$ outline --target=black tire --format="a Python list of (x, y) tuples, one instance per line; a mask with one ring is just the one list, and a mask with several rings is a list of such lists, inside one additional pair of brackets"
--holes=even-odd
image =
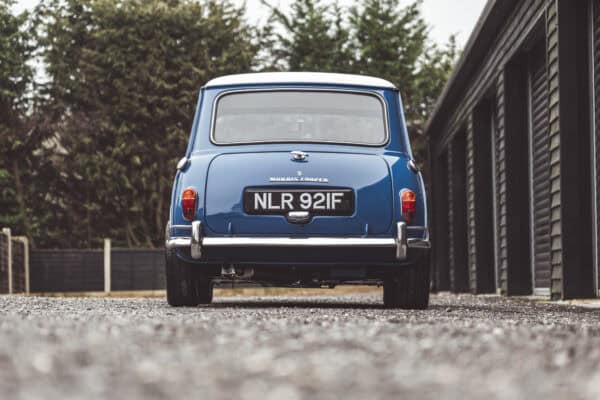
[(213, 283), (211, 279), (204, 275), (195, 279), (197, 290), (197, 304), (195, 305), (202, 304), (211, 304), (213, 297)]
[(173, 251), (167, 251), (166, 256), (166, 279), (167, 301), (169, 305), (177, 307), (184, 306), (196, 306), (200, 304), (207, 304), (211, 303), (213, 295), (213, 286), (212, 281), (208, 275), (199, 267), (179, 259)]
[(423, 310), (428, 308), (430, 291), (430, 271), (428, 257), (423, 257), (419, 261), (412, 265), (399, 267), (398, 271), (384, 279), (383, 301), (385, 307), (393, 308)]

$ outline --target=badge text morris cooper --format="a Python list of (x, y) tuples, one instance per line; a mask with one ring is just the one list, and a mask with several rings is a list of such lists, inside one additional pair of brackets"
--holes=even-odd
[(270, 177), (269, 180), (271, 182), (303, 182), (324, 183), (329, 183), (329, 178), (317, 177), (295, 176), (289, 176), (287, 177)]

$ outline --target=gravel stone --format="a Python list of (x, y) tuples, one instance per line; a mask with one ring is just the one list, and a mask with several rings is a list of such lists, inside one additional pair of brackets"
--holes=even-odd
[(166, 399), (182, 398), (299, 400), (304, 399), (387, 399), (391, 398), (448, 399), (598, 399), (600, 391), (600, 310), (489, 296), (435, 294), (428, 311), (384, 310), (380, 293), (354, 295), (297, 297), (220, 297), (213, 305), (190, 308), (170, 308), (163, 299), (59, 298), (0, 296), (0, 399), (100, 399), (123, 398)]

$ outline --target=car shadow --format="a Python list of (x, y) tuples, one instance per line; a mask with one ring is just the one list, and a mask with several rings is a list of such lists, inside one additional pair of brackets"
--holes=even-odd
[(467, 312), (478, 318), (483, 315), (509, 317), (524, 314), (529, 314), (537, 312), (553, 312), (561, 314), (566, 313), (573, 315), (588, 315), (600, 318), (600, 314), (597, 309), (593, 309), (578, 307), (568, 307), (546, 304), (542, 305), (516, 301), (511, 304), (499, 304), (492, 302), (484, 304), (475, 304), (463, 303), (455, 304), (433, 303), (425, 310), (408, 310), (388, 308), (381, 303), (373, 303), (357, 301), (339, 301), (328, 299), (302, 299), (284, 300), (274, 299), (241, 300), (225, 298), (221, 299), (217, 298), (212, 304), (199, 306), (200, 308), (213, 309), (224, 309), (228, 308), (245, 309), (269, 309), (284, 308), (307, 309), (338, 309), (361, 310), (387, 310), (397, 312), (430, 312), (450, 315), (457, 312), (463, 314)]
[(340, 302), (322, 301), (316, 300), (312, 301), (304, 300), (279, 300), (275, 301), (269, 300), (244, 301), (228, 300), (217, 300), (211, 304), (201, 307), (212, 308), (236, 308), (259, 309), (284, 308), (297, 308), (308, 309), (312, 308), (325, 309), (387, 309), (381, 304), (354, 302)]
[(385, 307), (382, 302), (376, 303), (362, 302), (358, 299), (356, 302), (315, 299), (311, 300), (274, 300), (270, 299), (260, 300), (254, 300), (216, 299), (213, 303), (199, 307), (216, 309), (229, 308), (263, 309), (284, 308), (315, 309), (345, 309), (368, 310), (412, 311), (444, 311), (448, 309), (448, 305), (438, 304), (431, 304), (427, 310), (405, 310)]

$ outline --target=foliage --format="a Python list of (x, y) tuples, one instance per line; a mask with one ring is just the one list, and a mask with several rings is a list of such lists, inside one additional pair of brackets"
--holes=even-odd
[(15, 0), (0, 0), (0, 114), (2, 118), (0, 122), (4, 125), (15, 124), (27, 107), (27, 100), (26, 91), (32, 80), (32, 70), (28, 63), (32, 53), (31, 35), (27, 30), (28, 13), (13, 15), (11, 9)]
[[(40, 154), (34, 154), (32, 144), (36, 142), (35, 136), (30, 130), (30, 119), (28, 111), (32, 105), (30, 94), (33, 82), (33, 72), (30, 62), (33, 55), (33, 36), (28, 26), (29, 18), (27, 12), (15, 16), (11, 10), (14, 3), (12, 0), (0, 0), (0, 226), (14, 226), (16, 234), (34, 235), (34, 228), (40, 217), (33, 212), (31, 200), (39, 198), (39, 189), (43, 190), (44, 181), (38, 179), (44, 174), (31, 167), (40, 163)], [(24, 182), (38, 180), (38, 185), (25, 185)]]
[(349, 43), (349, 31), (344, 25), (344, 15), (342, 10), (337, 4), (323, 5), (315, 0), (298, 0), (291, 5), (290, 15), (287, 15), (264, 0), (262, 0), (265, 5), (270, 8), (272, 12), (268, 29), (272, 36), (269, 43), (273, 62), (272, 68), (285, 70), (298, 71), (343, 72), (351, 72), (353, 58), (350, 52)]
[(423, 131), (424, 125), (444, 87), (449, 78), (459, 53), (456, 44), (455, 38), (453, 35), (446, 46), (442, 47), (435, 45), (429, 45), (424, 52), (419, 71), (414, 83), (415, 90), (419, 94), (416, 112), (412, 121), (412, 144), (414, 151), (422, 165), (427, 179), (428, 169), (428, 140)]
[(366, 0), (361, 7), (356, 6), (351, 9), (350, 22), (354, 29), (354, 44), (358, 56), (357, 63), (357, 73), (374, 75), (390, 80), (401, 88), (406, 115), (409, 122), (409, 128), (413, 126), (418, 114), (419, 93), (415, 86), (420, 72), (420, 62), (424, 53), (427, 37), (427, 27), (420, 13), (420, 2), (416, 2), (404, 8), (399, 7), (399, 0)]

